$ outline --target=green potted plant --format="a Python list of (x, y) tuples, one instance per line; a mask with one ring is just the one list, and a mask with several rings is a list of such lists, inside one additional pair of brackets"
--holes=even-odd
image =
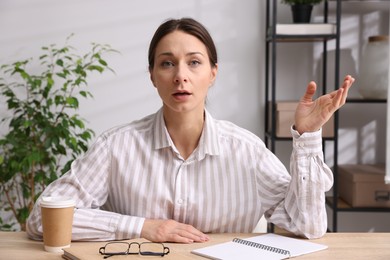
[(282, 0), (282, 3), (292, 6), (291, 7), (293, 18), (293, 22), (296, 23), (310, 23), (312, 10), (314, 5), (318, 4), (324, 0)]
[(7, 124), (7, 132), (4, 136), (0, 136), (0, 212), (11, 212), (14, 220), (6, 221), (0, 215), (0, 230), (15, 230), (15, 225), (19, 224), (21, 230), (25, 230), (25, 222), (37, 198), (46, 186), (68, 170), (75, 157), (87, 150), (88, 142), (93, 136), (93, 131), (85, 127), (85, 121), (76, 113), (79, 106), (79, 97), (87, 98), (92, 96), (89, 90), (87, 79), (93, 72), (103, 72), (110, 69), (103, 56), (113, 51), (108, 45), (92, 44), (91, 49), (84, 55), (78, 55), (75, 49), (66, 43), (64, 47), (58, 48), (55, 44), (42, 48), (42, 54), (37, 60), (32, 58), (0, 66), (0, 99), (5, 101), (7, 106), (6, 117), (1, 119), (2, 124)]

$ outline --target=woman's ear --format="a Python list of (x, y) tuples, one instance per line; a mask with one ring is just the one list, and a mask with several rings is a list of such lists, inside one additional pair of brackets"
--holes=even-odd
[(218, 64), (216, 63), (211, 69), (211, 80), (210, 85), (211, 87), (214, 83), (216, 79), (218, 71)]
[(150, 79), (154, 87), (156, 87), (153, 76), (152, 70), (150, 69), (149, 68), (150, 78)]

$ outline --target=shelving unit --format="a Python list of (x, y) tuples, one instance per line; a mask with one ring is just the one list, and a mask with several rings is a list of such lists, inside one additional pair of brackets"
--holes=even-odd
[[(336, 0), (336, 20), (335, 24), (328, 23), (328, 16), (329, 4), (327, 0), (324, 1), (323, 15), (324, 19), (322, 24), (317, 24), (320, 28), (326, 30), (319, 33), (312, 31), (309, 24), (293, 24), (289, 25), (293, 30), (286, 30), (292, 32), (291, 34), (283, 32), (283, 34), (280, 33), (280, 25), (277, 20), (278, 0), (267, 0), (266, 9), (266, 51), (265, 56), (266, 60), (265, 69), (265, 102), (266, 106), (265, 113), (265, 142), (267, 146), (272, 152), (276, 153), (276, 141), (282, 141), (291, 140), (291, 138), (283, 138), (276, 136), (276, 104), (277, 100), (276, 93), (277, 43), (293, 43), (322, 42), (323, 46), (322, 83), (321, 81), (323, 95), (329, 91), (327, 87), (327, 79), (328, 73), (327, 68), (328, 56), (327, 58), (328, 46), (328, 41), (335, 40), (334, 86), (338, 86), (339, 82), (339, 78), (340, 38), (341, 4), (341, 0)], [(335, 113), (334, 118), (335, 122), (334, 127), (334, 138), (323, 138), (323, 146), (325, 149), (325, 140), (334, 140), (334, 161), (337, 166), (337, 147), (338, 113)], [(268, 225), (268, 231), (272, 233), (274, 229), (273, 225)], [(333, 173), (337, 176), (337, 170)], [(334, 211), (337, 212), (337, 206)], [(336, 199), (334, 204), (337, 205)]]
[[(338, 229), (338, 221), (339, 213), (346, 212), (354, 212), (359, 213), (366, 212), (371, 212), (375, 213), (382, 212), (390, 212), (390, 208), (376, 207), (353, 207), (340, 198), (339, 197), (339, 185), (338, 172), (339, 168), (338, 157), (338, 147), (339, 139), (337, 135), (335, 139), (334, 156), (334, 166), (333, 170), (334, 174), (334, 183), (333, 187), (332, 196), (327, 198), (326, 202), (327, 206), (331, 209), (332, 213), (332, 231), (337, 233)], [(360, 13), (371, 12), (379, 10), (388, 9), (389, 4), (384, 1), (369, 1), (369, 4), (367, 1), (355, 0), (353, 1), (346, 1), (345, 3), (347, 8), (346, 12), (356, 12)], [(349, 98), (346, 105), (351, 104), (359, 104), (359, 109), (367, 109), (370, 105), (377, 104), (381, 104), (386, 105), (387, 101), (386, 99), (373, 99), (353, 98)], [(335, 131), (339, 129), (340, 125), (339, 115), (337, 115), (337, 120), (335, 120)], [(334, 0), (331, 1), (335, 2)]]
[[(300, 25), (288, 25), (294, 30), (280, 30), (280, 25), (277, 20), (277, 9), (279, 0), (267, 0), (266, 11), (266, 46), (265, 55), (266, 59), (265, 70), (265, 142), (267, 146), (272, 152), (276, 153), (276, 142), (283, 141), (289, 141), (291, 138), (280, 137), (276, 136), (276, 103), (278, 99), (276, 95), (277, 44), (282, 43), (293, 43), (322, 42), (323, 46), (322, 82), (321, 82), (323, 94), (334, 90), (328, 88), (327, 79), (328, 72), (327, 67), (328, 59), (327, 55), (328, 49), (328, 43), (331, 39), (335, 41), (334, 78), (334, 83), (328, 85), (340, 86), (340, 32), (342, 5), (341, 0), (332, 0), (333, 10), (336, 14), (334, 26), (334, 31), (330, 30), (328, 21), (329, 1), (325, 0), (323, 8), (323, 23), (319, 24), (320, 29), (324, 29), (327, 33), (316, 33), (310, 30), (306, 24)], [(339, 111), (334, 114), (334, 137), (330, 138), (323, 138), (323, 147), (326, 148), (326, 141), (333, 142), (333, 164), (334, 183), (331, 197), (327, 197), (326, 204), (332, 211), (332, 231), (337, 233), (338, 227), (338, 216), (340, 212), (390, 212), (390, 208), (352, 207), (339, 198), (338, 187), (338, 160), (339, 140), (338, 131), (340, 126)], [(365, 106), (372, 104), (381, 103), (386, 104), (386, 100), (368, 99), (358, 99), (348, 99), (346, 103), (358, 103)], [(268, 225), (268, 231), (271, 232), (275, 231), (273, 225)]]
[[(324, 1), (324, 20), (322, 25), (329, 25), (334, 26), (334, 33), (322, 34), (311, 33), (309, 34), (300, 33), (290, 34), (276, 34), (277, 28), (280, 24), (277, 23), (277, 0), (267, 0), (266, 11), (266, 28), (267, 33), (266, 38), (266, 51), (265, 56), (266, 60), (265, 71), (265, 101), (266, 105), (265, 114), (265, 141), (270, 150), (275, 152), (275, 142), (281, 140), (291, 140), (291, 138), (283, 138), (276, 136), (276, 103), (277, 99), (276, 94), (276, 58), (277, 52), (276, 48), (278, 43), (299, 42), (323, 42), (323, 62), (322, 93), (327, 93), (327, 57), (328, 41), (334, 39), (336, 40), (335, 60), (335, 84), (337, 87), (339, 80), (339, 62), (338, 62), (340, 54), (339, 48), (340, 44), (340, 27), (341, 5), (341, 1), (337, 0), (337, 13), (336, 24), (328, 24), (328, 1)], [(307, 28), (307, 24), (291, 24), (286, 26), (293, 26), (295, 29), (301, 27), (303, 32)], [(267, 106), (270, 101), (271, 105)]]
[[(334, 173), (334, 183), (333, 188), (332, 197), (327, 197), (326, 203), (328, 207), (332, 208), (332, 231), (337, 232), (338, 228), (338, 216), (340, 212), (357, 212), (355, 213), (362, 212), (390, 212), (390, 208), (376, 207), (353, 207), (347, 203), (342, 199), (338, 195), (338, 183), (339, 181), (337, 177), (338, 175), (338, 167), (334, 167), (333, 171)], [(363, 106), (362, 110), (371, 104), (386, 104), (388, 100), (382, 99), (365, 99), (356, 98), (352, 99), (347, 99), (347, 103), (346, 105), (354, 103)], [(335, 128), (339, 128), (339, 123), (338, 120), (335, 124)], [(335, 164), (335, 166), (339, 164)]]

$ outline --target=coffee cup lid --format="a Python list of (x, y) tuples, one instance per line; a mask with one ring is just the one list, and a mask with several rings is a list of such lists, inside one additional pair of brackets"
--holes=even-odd
[(42, 197), (40, 201), (40, 206), (48, 208), (59, 208), (70, 207), (75, 206), (75, 201), (71, 198), (67, 197), (55, 196), (44, 196), (46, 197)]

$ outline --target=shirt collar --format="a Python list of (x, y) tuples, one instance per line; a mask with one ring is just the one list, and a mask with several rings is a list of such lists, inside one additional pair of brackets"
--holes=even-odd
[[(204, 158), (206, 154), (213, 155), (219, 155), (218, 129), (216, 121), (206, 109), (205, 112), (205, 122), (201, 138), (200, 138), (198, 147), (196, 149), (194, 155), (200, 160)], [(172, 147), (175, 151), (176, 149), (172, 140), (167, 130), (163, 116), (163, 109), (161, 108), (155, 115), (153, 131), (154, 145), (154, 149), (160, 149), (168, 147)]]
[(166, 128), (165, 122), (163, 116), (163, 109), (161, 108), (155, 115), (154, 125), (153, 130), (154, 145), (154, 149), (160, 149), (165, 148), (171, 146), (172, 141)]

